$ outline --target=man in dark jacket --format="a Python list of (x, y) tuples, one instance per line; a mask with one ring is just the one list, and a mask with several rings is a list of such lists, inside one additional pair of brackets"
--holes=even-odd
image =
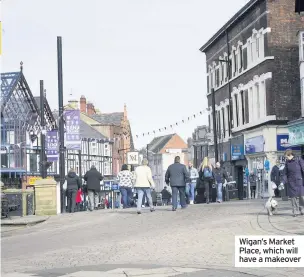
[(278, 159), (276, 165), (274, 165), (271, 171), (271, 181), (275, 183), (277, 187), (274, 191), (275, 197), (280, 197), (278, 188), (282, 180), (280, 169), (280, 162)]
[(81, 186), (81, 181), (79, 177), (76, 174), (74, 170), (75, 169), (70, 169), (68, 175), (66, 176), (67, 188), (67, 203), (68, 211), (69, 213), (73, 213), (75, 212), (76, 202), (76, 195)]
[(92, 165), (90, 170), (85, 173), (84, 179), (87, 183), (88, 196), (89, 200), (89, 207), (90, 211), (93, 211), (97, 206), (99, 201), (100, 183), (103, 179), (103, 177), (100, 172), (99, 173), (94, 165)]
[(174, 163), (169, 166), (165, 175), (165, 182), (172, 187), (172, 211), (176, 211), (178, 203), (177, 202), (177, 198), (179, 193), (181, 207), (186, 209), (186, 198), (185, 193), (186, 183), (189, 182), (190, 177), (187, 169), (186, 166), (180, 163), (180, 157), (176, 155), (174, 162)]

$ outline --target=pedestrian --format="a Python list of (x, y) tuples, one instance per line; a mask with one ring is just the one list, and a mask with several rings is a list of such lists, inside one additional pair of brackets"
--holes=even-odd
[(155, 190), (156, 189), (152, 189), (151, 194), (153, 205), (155, 207), (157, 203), (157, 194)]
[(178, 196), (179, 194), (180, 202), (182, 209), (186, 208), (186, 194), (185, 196), (186, 183), (189, 182), (189, 173), (185, 165), (180, 163), (180, 157), (176, 156), (174, 160), (174, 163), (169, 166), (166, 172), (165, 176), (165, 180), (166, 184), (171, 186), (172, 190), (172, 211), (176, 211), (178, 204)]
[(171, 194), (168, 190), (167, 186), (164, 186), (164, 188), (161, 192), (162, 196), (162, 204), (163, 206), (167, 206), (169, 203), (171, 198)]
[[(285, 167), (283, 173), (283, 182), (286, 187), (287, 185), (287, 194), (290, 198), (292, 206), (292, 212), (294, 217), (297, 216), (298, 210), (302, 216), (304, 213), (304, 185), (303, 181), (304, 167), (304, 160), (300, 157), (296, 157), (291, 149), (287, 149), (285, 153), (286, 160)], [(297, 198), (299, 198), (299, 202), (298, 204)]]
[(92, 165), (89, 171), (87, 171), (84, 177), (84, 179), (87, 183), (88, 196), (89, 200), (89, 207), (90, 211), (92, 211), (97, 208), (99, 200), (100, 184), (100, 183), (103, 179), (103, 177), (99, 171), (97, 171), (96, 167), (93, 165)]
[(73, 168), (71, 168), (65, 179), (66, 179), (67, 189), (67, 204), (68, 212), (70, 213), (74, 213), (75, 211), (76, 203), (76, 199), (77, 191), (80, 190), (81, 186), (81, 179), (78, 177)]
[(276, 189), (274, 189), (274, 193), (275, 197), (279, 197), (280, 195), (279, 190), (278, 188), (282, 180), (281, 179), (280, 165), (280, 161), (278, 159), (276, 162), (276, 165), (274, 165), (271, 171), (271, 181), (275, 183), (276, 185)]
[(150, 209), (151, 213), (155, 211), (152, 200), (151, 192), (151, 188), (155, 188), (154, 182), (152, 176), (152, 172), (149, 166), (148, 165), (148, 161), (147, 159), (143, 159), (142, 164), (135, 169), (135, 177), (134, 175), (135, 181), (134, 188), (136, 189), (138, 197), (137, 202), (137, 214), (141, 214), (142, 202), (144, 194), (146, 195)]
[(256, 175), (252, 170), (249, 176), (250, 189), (251, 195), (251, 199), (255, 199), (256, 197), (256, 191), (257, 181), (257, 177)]
[(209, 204), (210, 202), (210, 193), (209, 193), (212, 188), (212, 187), (214, 184), (214, 179), (215, 181), (214, 174), (212, 168), (212, 166), (210, 162), (208, 162), (208, 158), (206, 157), (205, 157), (202, 164), (201, 168), (199, 172), (199, 178), (202, 182), (204, 186), (205, 192), (204, 192), (206, 199), (206, 203)]
[(188, 168), (190, 177), (190, 181), (187, 185), (186, 189), (188, 198), (190, 203), (190, 205), (194, 204), (195, 192), (196, 188), (197, 180), (199, 177), (199, 175), (197, 169), (194, 167), (193, 166), (192, 162), (189, 162), (189, 166)]
[(215, 181), (216, 185), (217, 193), (217, 202), (220, 203), (223, 201), (223, 184), (226, 182), (228, 182), (228, 176), (226, 171), (222, 168), (219, 162), (217, 162), (215, 168), (213, 172), (214, 172)]
[(131, 203), (133, 196), (132, 188), (134, 180), (134, 176), (131, 171), (129, 171), (128, 165), (124, 164), (125, 165), (122, 165), (121, 171), (118, 173), (117, 178), (120, 190), (122, 197), (123, 208), (125, 209), (131, 207)]

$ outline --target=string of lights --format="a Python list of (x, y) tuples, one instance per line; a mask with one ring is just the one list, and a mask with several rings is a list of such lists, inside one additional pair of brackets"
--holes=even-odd
[[(151, 131), (145, 132), (140, 134), (136, 134), (136, 135), (132, 137), (138, 138), (147, 136), (154, 135), (158, 133), (161, 133), (168, 130), (173, 129), (173, 128), (182, 124), (185, 124), (190, 121), (197, 118), (199, 116), (200, 116), (204, 115), (207, 111), (207, 109), (200, 111), (187, 117), (186, 118), (164, 127), (157, 128)], [(114, 137), (119, 138), (128, 138), (131, 136), (131, 132), (125, 128), (123, 128), (123, 132), (121, 133), (114, 133)]]

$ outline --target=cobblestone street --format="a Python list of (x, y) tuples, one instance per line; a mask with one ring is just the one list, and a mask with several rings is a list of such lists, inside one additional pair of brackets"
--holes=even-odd
[[(304, 217), (292, 218), (288, 202), (281, 202), (278, 214), (270, 219), (266, 215), (262, 201), (238, 201), (219, 204), (201, 205), (194, 205), (185, 210), (171, 212), (169, 207), (160, 207), (154, 214), (145, 209), (143, 214), (138, 216), (134, 210), (119, 210), (115, 211), (103, 210), (90, 213), (85, 212), (72, 214), (66, 214), (51, 218), (45, 222), (35, 226), (3, 233), (2, 244), (2, 271), (6, 277), (47, 276), (64, 276), (68, 277), (93, 276), (228, 276), (245, 276), (242, 272), (256, 276), (303, 276), (304, 269), (281, 269), (277, 268), (261, 269), (243, 269), (234, 267), (234, 235), (261, 235), (265, 234), (279, 235), (304, 234)], [(15, 272), (27, 272), (19, 275)]]

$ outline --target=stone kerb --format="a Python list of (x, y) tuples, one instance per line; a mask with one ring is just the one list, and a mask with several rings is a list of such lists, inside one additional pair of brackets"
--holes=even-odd
[(41, 216), (50, 215), (57, 215), (57, 184), (55, 180), (49, 179), (43, 179), (41, 180), (37, 180), (34, 185), (35, 189), (35, 205), (36, 203), (35, 215)]

